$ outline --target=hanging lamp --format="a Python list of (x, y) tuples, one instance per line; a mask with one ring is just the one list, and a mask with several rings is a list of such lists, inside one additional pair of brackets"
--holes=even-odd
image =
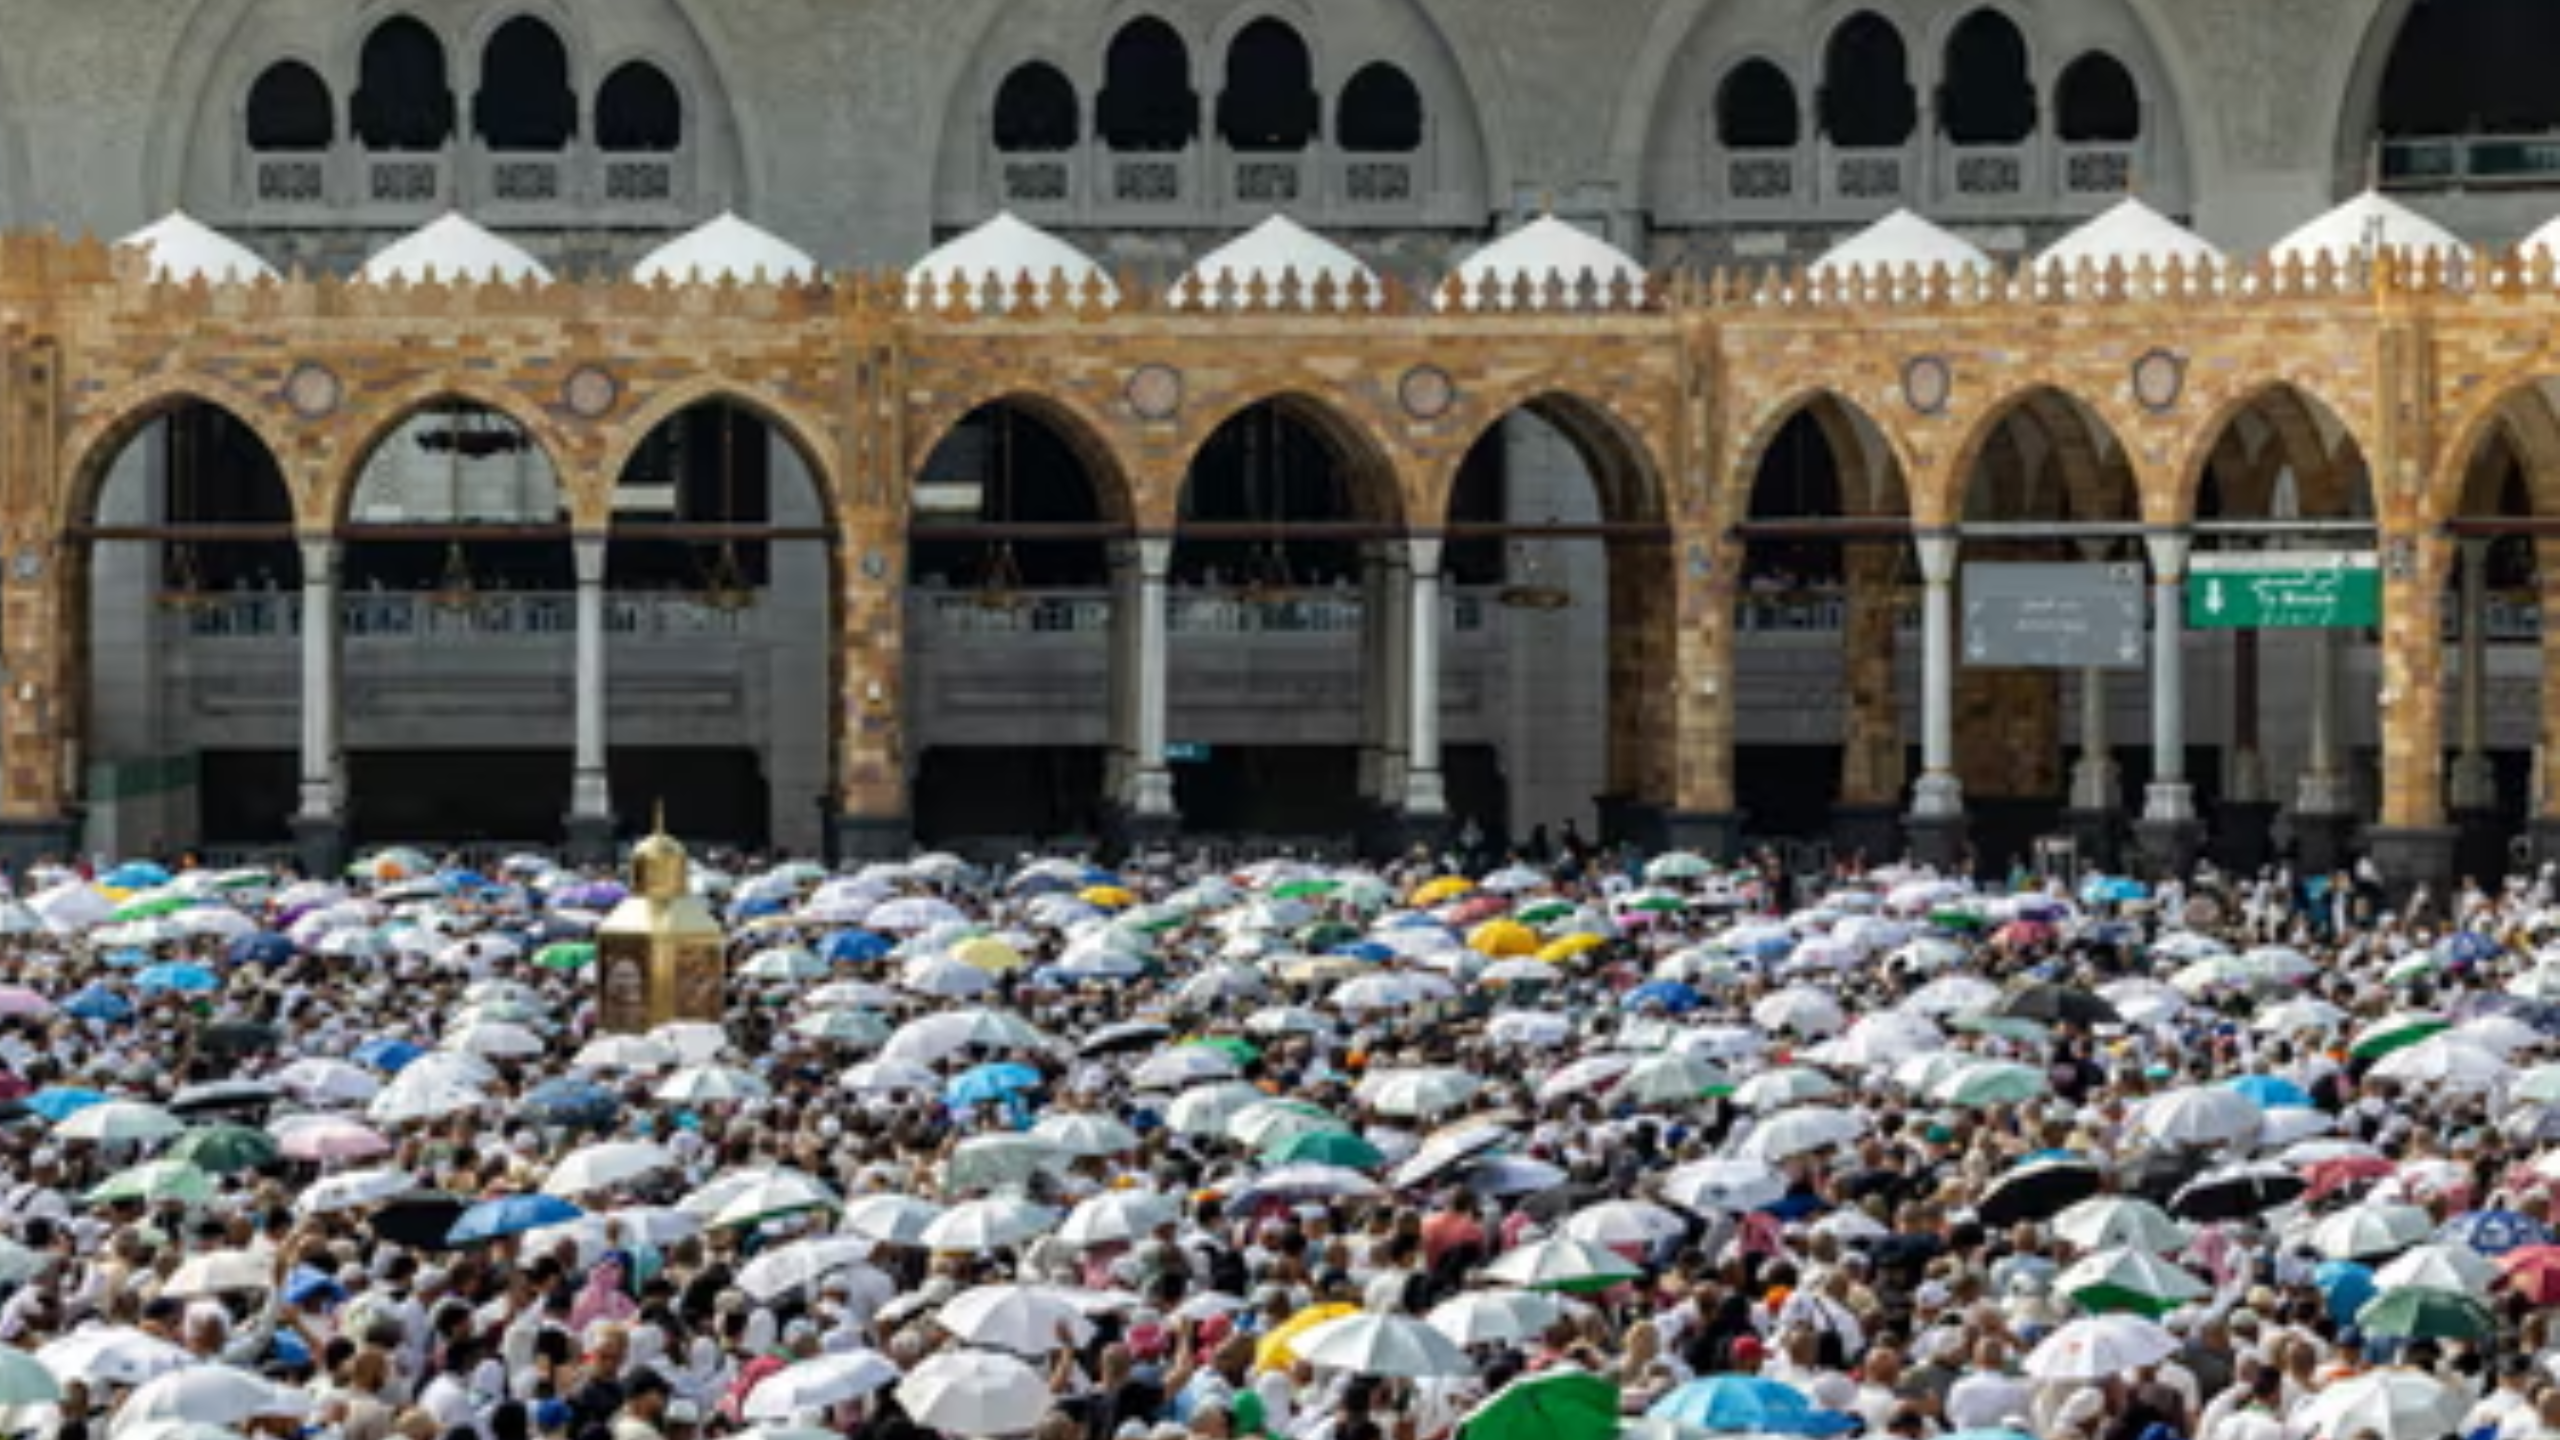
[[(164, 571), (160, 602), (164, 608), (181, 613), (191, 613), (209, 606), (213, 599), (204, 585), (195, 546), (183, 540), (172, 544)], [(188, 497), (192, 490), (193, 447), (190, 442), (189, 409), (178, 409), (166, 417), (170, 464), (170, 510), (181, 519), (189, 516)]]
[[(1011, 612), (1024, 604), (1022, 571), (1010, 537), (991, 542), (976, 594), (976, 605), (988, 611)], [(1013, 514), (1011, 505), (1014, 458), (1013, 414), (1010, 408), (1000, 409), (995, 455), (996, 491), (994, 517), (998, 523), (1009, 523)]]
[[(1511, 546), (1511, 579), (1497, 595), (1497, 603), (1508, 609), (1550, 612), (1569, 608), (1573, 602), (1570, 591), (1546, 578), (1544, 563), (1527, 540), (1515, 537)], [(1549, 525), (1556, 523), (1550, 516)]]
[[(476, 585), (463, 544), (457, 539), (448, 541), (441, 574), (429, 597), (430, 604), (441, 611), (456, 612), (468, 609), (476, 600)], [(461, 463), (466, 451), (465, 408), (458, 405), (448, 410), (444, 441), (448, 465), (448, 520), (458, 520), (463, 512)]]
[[(718, 553), (705, 576), (704, 602), (715, 610), (732, 613), (752, 608), (756, 596), (743, 567), (734, 537), (723, 540)], [(735, 407), (724, 404), (721, 409), (721, 516), (723, 523), (735, 524), (736, 514), (734, 499), (734, 445)]]

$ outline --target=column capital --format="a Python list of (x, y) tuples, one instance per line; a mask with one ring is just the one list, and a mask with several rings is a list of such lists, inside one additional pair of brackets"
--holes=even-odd
[(2190, 562), (2194, 541), (2190, 531), (2148, 532), (2142, 537), (2154, 571), (2154, 583), (2160, 585), (2175, 585), (2183, 582)]
[(2484, 570), (2496, 537), (2473, 535), (2463, 537), (2457, 542), (2462, 563), (2469, 570)]
[(1167, 535), (1142, 536), (1132, 543), (1142, 579), (1153, 582), (1162, 582), (1169, 576), (1171, 558), (1176, 544), (1174, 537)]
[(600, 531), (582, 531), (573, 534), (571, 544), (577, 583), (581, 586), (601, 586), (605, 579), (610, 536)]
[(1417, 535), (1407, 538), (1406, 548), (1412, 573), (1418, 578), (1438, 578), (1446, 545), (1445, 539), (1437, 535)]
[(1950, 584), (1954, 581), (1961, 550), (1961, 538), (1954, 529), (1930, 530), (1915, 530), (1913, 538), (1925, 581), (1934, 587)]
[(343, 551), (337, 536), (332, 532), (301, 532), (296, 535), (305, 584), (313, 583), (318, 580), (334, 581)]

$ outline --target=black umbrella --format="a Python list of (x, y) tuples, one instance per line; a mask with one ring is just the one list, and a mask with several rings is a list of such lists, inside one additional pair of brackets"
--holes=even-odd
[(2097, 1167), (2084, 1161), (2056, 1159), (2039, 1161), (2017, 1167), (1997, 1179), (1976, 1207), (1978, 1217), (1985, 1225), (2000, 1226), (2047, 1219), (2071, 1205), (2099, 1193), (2102, 1181)]
[(1079, 1047), (1079, 1054), (1093, 1056), (1155, 1048), (1172, 1035), (1171, 1027), (1159, 1023), (1143, 1021), (1133, 1021), (1105, 1027), (1094, 1032)]
[(2133, 1194), (2165, 1205), (2182, 1187), (2206, 1168), (2206, 1152), (2186, 1147), (2148, 1151), (2132, 1162), (2124, 1171), (2125, 1188)]
[(2269, 1163), (2244, 1163), (2209, 1172), (2185, 1185), (2170, 1199), (2169, 1210), (2178, 1217), (2198, 1221), (2230, 1220), (2253, 1217), (2298, 1198), (2308, 1190), (2308, 1182), (2287, 1168)]
[(2069, 1023), (2085, 1026), (2122, 1023), (2122, 1017), (2112, 1004), (2092, 992), (2075, 987), (2050, 984), (2032, 984), (2009, 994), (1993, 1010), (1994, 1015), (2033, 1020), (2048, 1024)]
[(199, 1032), (197, 1044), (200, 1051), (209, 1056), (240, 1056), (274, 1050), (280, 1042), (280, 1034), (274, 1026), (256, 1021), (230, 1021), (207, 1025)]
[(436, 1250), (452, 1249), (447, 1237), (470, 1203), (457, 1196), (440, 1191), (416, 1191), (392, 1198), (372, 1214), (369, 1223), (376, 1237), (415, 1249)]
[(1519, 1209), (1541, 1224), (1551, 1224), (1575, 1211), (1612, 1198), (1610, 1192), (1596, 1186), (1577, 1182), (1572, 1182), (1530, 1195), (1520, 1203)]
[(167, 1108), (176, 1114), (187, 1115), (264, 1108), (282, 1099), (282, 1091), (274, 1086), (257, 1081), (235, 1080), (212, 1082), (188, 1087), (179, 1091), (169, 1102)]

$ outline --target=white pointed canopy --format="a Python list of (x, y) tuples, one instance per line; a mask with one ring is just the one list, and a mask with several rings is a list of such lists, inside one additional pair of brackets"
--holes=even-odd
[(1973, 244), (1906, 209), (1898, 209), (1829, 250), (1810, 267), (1815, 275), (1885, 272), (1897, 275), (1914, 265), (1925, 273), (1943, 267), (1950, 272), (1989, 272), (1995, 268), (1989, 256)]
[(1295, 276), (1299, 304), (1311, 304), (1319, 278), (1329, 280), (1340, 304), (1348, 304), (1349, 288), (1356, 278), (1366, 286), (1370, 305), (1377, 303), (1380, 278), (1348, 250), (1280, 215), (1274, 216), (1202, 257), (1177, 282), (1172, 293), (1177, 303), (1218, 303), (1222, 292), (1232, 286), (1234, 303), (1241, 304), (1256, 279), (1266, 287), (1270, 303), (1279, 303), (1282, 278)]
[(173, 211), (158, 221), (119, 240), (118, 247), (139, 249), (147, 252), (153, 280), (185, 284), (201, 279), (210, 284), (249, 284), (263, 278), (277, 278), (277, 271), (248, 247), (208, 227), (182, 211)]
[(1072, 245), (1006, 212), (930, 251), (909, 269), (910, 304), (931, 308), (948, 302), (952, 279), (962, 279), (980, 300), (990, 278), (1003, 290), (1003, 307), (1010, 309), (1019, 282), (1026, 277), (1045, 294), (1054, 277), (1062, 274), (1072, 294), (1082, 296), (1088, 277), (1098, 281), (1105, 301), (1117, 300), (1117, 292), (1099, 263)]
[(773, 283), (806, 282), (817, 278), (819, 267), (813, 257), (766, 230), (727, 211), (651, 252), (634, 267), (633, 278), (640, 283), (717, 283), (724, 280), (748, 282), (760, 277)]
[(2157, 266), (2174, 259), (2187, 266), (2220, 263), (2222, 252), (2199, 236), (2136, 199), (2130, 197), (2060, 238), (2039, 257), (2038, 267), (2075, 271), (2084, 260), (2097, 269), (2119, 262), (2130, 268), (2146, 260)]
[(2308, 265), (2325, 255), (2341, 262), (2354, 258), (2376, 243), (2387, 249), (2439, 253), (2461, 250), (2461, 240), (2443, 226), (2370, 189), (2308, 223), (2280, 240), (2268, 253), (2280, 263), (2298, 256)]
[(2518, 243), (2518, 253), (2529, 258), (2538, 250), (2548, 250), (2560, 258), (2560, 217), (2556, 217), (2538, 228)]
[(431, 278), (445, 282), (518, 283), (528, 278), (547, 283), (551, 273), (525, 250), (457, 213), (450, 213), (377, 252), (357, 273), (360, 280), (381, 285), (400, 280), (420, 284)]
[[(1545, 306), (1551, 280), (1560, 280), (1568, 294), (1579, 292), (1587, 275), (1605, 297), (1622, 277), (1630, 287), (1640, 289), (1646, 280), (1643, 268), (1630, 256), (1610, 243), (1550, 215), (1544, 215), (1475, 251), (1454, 272), (1464, 291), (1453, 301), (1456, 309), (1475, 309), (1482, 303), (1483, 288), (1488, 278), (1498, 287), (1495, 308), (1510, 308), (1521, 279), (1526, 278), (1532, 290), (1531, 309)], [(1453, 302), (1445, 290), (1436, 298), (1440, 308), (1450, 308)]]

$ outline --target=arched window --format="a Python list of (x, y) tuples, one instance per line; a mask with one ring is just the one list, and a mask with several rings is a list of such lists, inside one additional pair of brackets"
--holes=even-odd
[(352, 100), (352, 129), (362, 145), (373, 151), (431, 151), (443, 148), (453, 137), (456, 108), (447, 75), (447, 62), (441, 41), (429, 27), (409, 16), (394, 16), (375, 28), (366, 40), (361, 56), (359, 86)]
[(1917, 125), (1917, 94), (1908, 77), (1908, 54), (1901, 33), (1888, 21), (1873, 12), (1859, 12), (1834, 29), (1827, 46), (1819, 105), (1823, 132), (1834, 144), (1847, 148), (1889, 148), (1907, 143)]
[(333, 99), (326, 83), (314, 69), (298, 61), (282, 61), (270, 66), (258, 76), (249, 93), (246, 114), (247, 145), (251, 150), (262, 152), (325, 151), (335, 141), (335, 117)]
[(2139, 90), (2128, 68), (2104, 51), (2091, 51), (2075, 59), (2063, 72), (2057, 86), (2057, 126), (2060, 139), (2067, 143), (2123, 144), (2139, 139), (2142, 121)]
[(1321, 101), (1314, 88), (1312, 59), (1302, 38), (1293, 28), (1276, 19), (1262, 18), (1249, 23), (1230, 44), (1225, 67), (1225, 84), (1218, 101), (1218, 130), (1228, 145), (1239, 152), (1301, 152), (1316, 139), (1320, 127)]
[(1008, 73), (996, 93), (991, 135), (997, 150), (1007, 153), (1055, 153), (1073, 149), (1080, 140), (1079, 102), (1071, 81), (1053, 65), (1038, 61), (1021, 64)]
[(678, 149), (683, 142), (683, 100), (673, 81), (658, 67), (645, 61), (630, 61), (614, 69), (600, 88), (596, 103), (596, 129), (598, 146), (608, 152), (666, 153)]
[(1106, 57), (1105, 84), (1097, 99), (1097, 131), (1108, 149), (1125, 152), (1157, 152), (1181, 150), (1193, 142), (1199, 134), (1199, 101), (1191, 84), (1188, 48), (1170, 25), (1148, 16), (1130, 22), (1115, 35)]
[(1357, 70), (1345, 86), (1337, 103), (1336, 140), (1343, 151), (1354, 153), (1410, 153), (1422, 147), (1424, 124), (1423, 101), (1417, 88), (1401, 67), (1376, 61)]
[(1948, 37), (1944, 58), (1945, 78), (1938, 95), (1941, 128), (1952, 143), (1962, 146), (2004, 146), (2022, 143), (2033, 133), (2037, 122), (2037, 97), (2030, 77), (2026, 38), (2006, 16), (1984, 8), (1965, 17)]
[(474, 128), (479, 138), (493, 151), (546, 152), (564, 149), (578, 132), (578, 101), (570, 85), (568, 53), (558, 34), (547, 24), (528, 15), (506, 21), (491, 37), (483, 52), (480, 85), (474, 101)]
[(2413, 7), (2394, 43), (2381, 92), (2379, 122), (2385, 136), (2412, 137), (2472, 134), (2532, 134), (2560, 130), (2560, 89), (2549, 82), (2549, 58), (2560, 53), (2560, 7), (2541, 0), (2429, 0)]
[(1801, 117), (1794, 83), (1775, 64), (1754, 58), (1735, 66), (1721, 82), (1715, 99), (1718, 143), (1727, 150), (1769, 150), (1793, 148), (1801, 139)]

